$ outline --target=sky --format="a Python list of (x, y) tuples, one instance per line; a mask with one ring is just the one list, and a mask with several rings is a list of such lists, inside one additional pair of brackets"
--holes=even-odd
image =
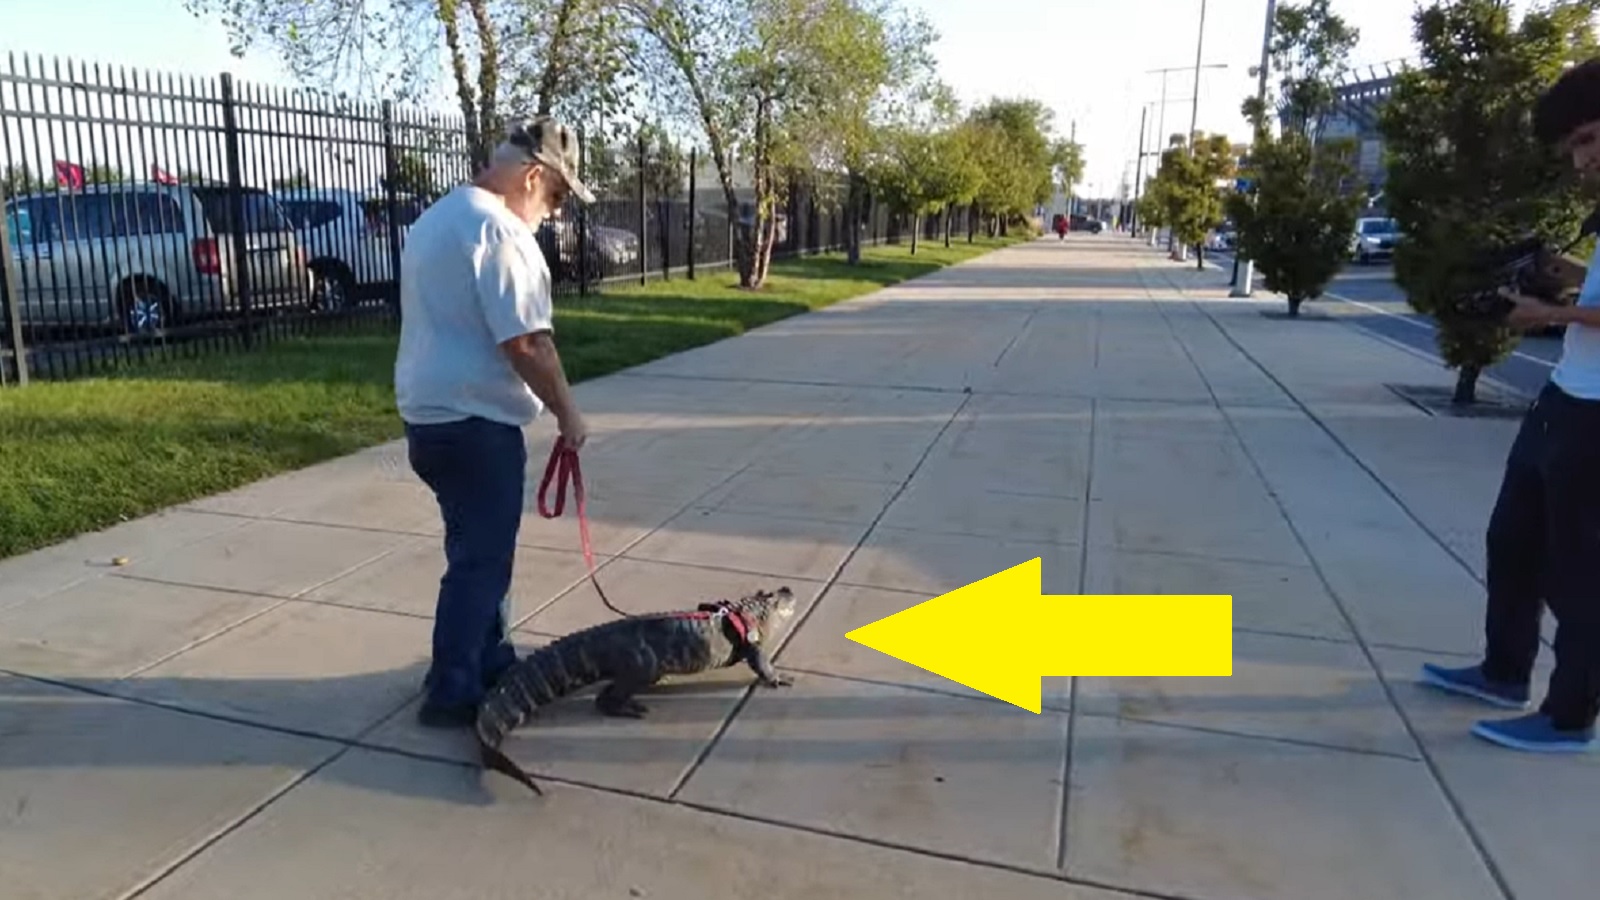
[[(970, 105), (998, 96), (1037, 98), (1053, 111), (1058, 135), (1067, 137), (1076, 123), (1076, 139), (1085, 146), (1086, 171), (1077, 193), (1088, 196), (1110, 195), (1131, 172), (1138, 146), (1141, 104), (1150, 104), (1146, 148), (1157, 147), (1157, 124), (1168, 134), (1187, 131), (1194, 92), (1197, 41), (1201, 39), (1201, 6), (1205, 6), (1202, 64), (1227, 66), (1200, 71), (1196, 128), (1246, 140), (1249, 130), (1239, 112), (1240, 102), (1257, 88), (1247, 70), (1259, 60), (1267, 0), (901, 0), (926, 12), (941, 37), (933, 49), (943, 78)], [(182, 0), (3, 0), (5, 12), (0, 51), (75, 58), (80, 60), (199, 75), (230, 71), (239, 79), (286, 86), (293, 83), (267, 49), (255, 50), (241, 60), (230, 55), (225, 30), (186, 11)], [(1361, 31), (1361, 41), (1350, 61), (1360, 67), (1414, 57), (1410, 17), (1418, 0), (1332, 0), (1332, 9)], [(1164, 77), (1168, 103), (1161, 105)], [(1175, 68), (1165, 75), (1149, 70)]]

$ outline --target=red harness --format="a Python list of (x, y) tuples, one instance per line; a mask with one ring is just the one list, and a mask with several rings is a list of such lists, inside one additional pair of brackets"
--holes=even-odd
[(682, 613), (680, 617), (693, 618), (721, 618), (731, 626), (736, 636), (736, 645), (740, 650), (750, 643), (751, 635), (751, 625), (742, 612), (735, 607), (728, 601), (724, 600), (713, 603), (703, 603), (698, 605), (695, 611)]

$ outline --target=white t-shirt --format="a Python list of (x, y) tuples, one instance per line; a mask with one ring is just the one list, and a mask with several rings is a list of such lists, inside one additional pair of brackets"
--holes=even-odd
[[(1570, 322), (1565, 328), (1562, 355), (1550, 379), (1564, 392), (1579, 399), (1600, 400), (1600, 329)], [(1597, 244), (1596, 251), (1589, 261), (1588, 273), (1575, 305), (1586, 307), (1600, 306), (1600, 254), (1600, 244)]]
[(495, 195), (474, 185), (463, 185), (436, 201), (411, 225), (401, 257), (400, 300), (402, 324), (394, 375), (399, 414), (409, 424), (435, 424), (477, 417), (520, 427), (534, 421), (543, 407), (497, 345), (512, 337), (553, 327), (550, 271), (532, 230)]

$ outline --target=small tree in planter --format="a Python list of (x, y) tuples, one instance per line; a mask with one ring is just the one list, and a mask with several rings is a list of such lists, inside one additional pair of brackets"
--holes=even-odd
[(1227, 210), (1237, 225), (1239, 252), (1257, 265), (1269, 290), (1286, 295), (1290, 317), (1297, 317), (1303, 301), (1318, 298), (1343, 265), (1363, 196), (1342, 194), (1344, 185), (1354, 175), (1353, 142), (1319, 140), (1322, 124), (1333, 103), (1332, 79), (1346, 68), (1345, 60), (1360, 34), (1328, 9), (1329, 0), (1309, 0), (1304, 5), (1286, 4), (1277, 8), (1269, 54), (1269, 68), (1280, 76), (1276, 99), (1285, 119), (1282, 137), (1273, 138), (1265, 105), (1253, 97), (1244, 102), (1243, 111), (1254, 127), (1254, 142), (1244, 173), (1249, 187), (1228, 197)]
[(1319, 298), (1347, 257), (1350, 237), (1363, 197), (1340, 195), (1340, 184), (1354, 172), (1347, 143), (1314, 145), (1301, 134), (1289, 133), (1278, 139), (1258, 140), (1245, 175), (1252, 182), (1246, 191), (1229, 196), (1228, 209), (1238, 227), (1238, 251), (1254, 261), (1268, 289), (1287, 297), (1289, 315), (1296, 318), (1304, 301)]
[(1197, 268), (1204, 269), (1203, 242), (1206, 234), (1220, 224), (1224, 217), (1223, 196), (1218, 182), (1232, 179), (1235, 167), (1230, 144), (1224, 134), (1203, 138), (1196, 134), (1192, 147), (1176, 146), (1163, 153), (1160, 171), (1150, 185), (1150, 194), (1163, 209), (1160, 219), (1171, 228), (1175, 244), (1179, 247), (1195, 246), (1198, 251)]

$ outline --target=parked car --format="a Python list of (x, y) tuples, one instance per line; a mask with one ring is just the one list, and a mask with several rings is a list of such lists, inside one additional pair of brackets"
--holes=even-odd
[[(387, 211), (388, 199), (382, 191), (363, 192), (342, 188), (300, 188), (279, 191), (276, 196), (307, 250), (308, 264), (314, 278), (311, 305), (316, 310), (338, 310), (380, 291), (397, 281), (393, 268)], [(428, 205), (419, 197), (403, 194), (396, 197), (397, 222), (402, 243), (406, 231)]]
[(252, 309), (267, 309), (304, 304), (312, 286), (305, 253), (278, 204), (266, 190), (241, 190), (243, 221), (235, 222), (227, 185), (128, 182), (89, 185), (77, 190), (32, 194), (9, 199), (5, 205), (9, 253), (17, 268), (21, 318), (25, 326), (109, 326), (133, 335), (155, 333), (186, 318), (235, 312), (242, 308), (233, 277), (239, 265), (234, 236), (242, 231)]
[[(588, 279), (594, 281), (619, 275), (632, 274), (637, 268), (641, 249), (638, 236), (631, 231), (598, 223), (591, 218), (587, 223), (586, 239), (583, 243)], [(580, 240), (577, 220), (564, 216), (545, 220), (536, 231), (538, 242), (543, 250), (554, 281), (566, 283), (577, 282), (583, 277), (579, 267)]]
[(1351, 238), (1350, 253), (1358, 264), (1365, 265), (1377, 259), (1392, 259), (1395, 245), (1401, 236), (1395, 219), (1389, 218), (1363, 217), (1356, 220), (1354, 232)]
[(1105, 224), (1099, 220), (1080, 214), (1072, 214), (1069, 218), (1069, 227), (1071, 231), (1087, 231), (1093, 234), (1099, 234), (1105, 229)]

